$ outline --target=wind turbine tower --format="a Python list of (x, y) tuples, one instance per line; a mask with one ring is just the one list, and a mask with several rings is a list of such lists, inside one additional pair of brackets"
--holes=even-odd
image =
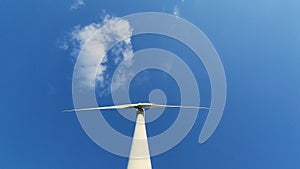
[(136, 109), (136, 122), (131, 147), (130, 154), (128, 162), (127, 169), (152, 169), (150, 154), (148, 143), (146, 126), (145, 123), (145, 108), (182, 108), (203, 109), (210, 109), (206, 107), (188, 106), (183, 106), (165, 105), (150, 103), (138, 103), (136, 104), (126, 104), (122, 105), (108, 106), (92, 108), (87, 108), (68, 110), (62, 111), (65, 112), (76, 112), (81, 111), (98, 110), (119, 109), (123, 109), (132, 108)]

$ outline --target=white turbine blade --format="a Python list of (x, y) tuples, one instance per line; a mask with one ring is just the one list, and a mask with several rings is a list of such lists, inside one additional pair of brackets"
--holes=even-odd
[(62, 112), (73, 112), (84, 111), (99, 110), (115, 109), (122, 109), (129, 108), (133, 108), (137, 105), (135, 104), (124, 104), (124, 105), (108, 106), (99, 107), (91, 108), (85, 108), (77, 109), (65, 110)]
[(65, 110), (62, 112), (76, 112), (83, 111), (100, 110), (117, 109), (135, 108), (180, 108), (197, 109), (210, 109), (206, 107), (189, 106), (185, 106), (171, 105), (165, 105), (149, 103), (138, 103), (136, 104), (127, 104), (111, 106), (107, 106), (91, 108), (85, 108), (77, 109)]
[(163, 105), (157, 104), (153, 104), (152, 103), (151, 108), (181, 108), (196, 109), (210, 109), (208, 107), (204, 107), (192, 106), (187, 106), (173, 105)]

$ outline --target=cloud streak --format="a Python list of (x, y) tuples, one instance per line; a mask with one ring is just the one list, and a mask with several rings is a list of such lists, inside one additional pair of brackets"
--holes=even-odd
[(175, 1), (170, 1), (164, 5), (163, 9), (161, 10), (164, 12), (172, 14), (177, 17), (181, 16), (180, 15), (180, 11), (185, 1), (183, 0), (173, 0)]
[(75, 10), (79, 8), (80, 7), (85, 5), (85, 2), (82, 0), (76, 0), (70, 7), (71, 10)]
[(175, 15), (177, 17), (180, 15), (178, 6), (176, 4), (173, 10), (173, 15)]

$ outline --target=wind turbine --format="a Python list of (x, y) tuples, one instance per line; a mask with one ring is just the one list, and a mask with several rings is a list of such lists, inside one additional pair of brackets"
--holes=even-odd
[(146, 129), (145, 122), (145, 112), (144, 108), (179, 108), (200, 109), (210, 109), (206, 107), (189, 106), (167, 105), (156, 104), (152, 103), (138, 103), (136, 104), (125, 104), (121, 105), (109, 106), (90, 108), (86, 108), (67, 110), (62, 111), (65, 112), (77, 112), (82, 111), (99, 110), (118, 109), (122, 109), (135, 108), (136, 110), (136, 121), (133, 139), (132, 141), (129, 159), (127, 167), (127, 169), (152, 169), (152, 168), (149, 149)]

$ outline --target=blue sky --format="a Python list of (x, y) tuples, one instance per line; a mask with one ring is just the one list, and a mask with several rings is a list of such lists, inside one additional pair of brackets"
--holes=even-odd
[[(222, 2), (205, 0), (165, 1), (119, 1), (83, 0), (84, 4), (74, 7), (75, 0), (57, 1), (46, 0), (42, 1), (18, 1), (0, 0), (0, 64), (1, 83), (0, 154), (0, 168), (15, 169), (21, 168), (30, 169), (49, 168), (53, 169), (72, 168), (76, 169), (97, 168), (126, 168), (127, 158), (116, 156), (100, 148), (86, 135), (79, 123), (75, 114), (63, 114), (60, 110), (72, 108), (72, 76), (75, 60), (69, 34), (79, 25), (83, 27), (92, 23), (101, 23), (104, 16), (120, 17), (137, 12), (164, 12), (173, 14), (175, 10), (178, 15), (194, 24), (206, 34), (217, 50), (225, 70), (227, 81), (227, 101), (223, 117), (217, 129), (211, 138), (203, 144), (198, 144), (198, 137), (207, 114), (204, 110), (198, 116), (197, 121), (185, 139), (170, 151), (152, 158), (153, 168), (206, 168), (215, 169), (224, 168), (251, 169), (268, 168), (277, 169), (288, 168), (292, 169), (300, 167), (300, 136), (299, 132), (300, 124), (300, 81), (299, 76), (300, 66), (300, 14), (298, 1), (269, 0), (265, 1), (237, 1), (231, 0)], [(197, 76), (197, 82), (200, 83), (201, 104), (206, 105), (210, 103), (210, 88), (208, 76), (201, 62), (185, 55), (194, 55), (184, 45), (164, 37), (147, 35), (132, 37), (133, 50), (155, 47), (168, 50), (182, 57)], [(142, 72), (132, 83), (130, 94), (132, 102), (148, 101), (148, 94), (154, 87), (164, 90), (170, 104), (179, 104), (178, 89), (171, 77), (155, 70), (148, 72)], [(121, 116), (115, 111), (103, 115), (115, 129), (127, 135), (132, 134), (134, 124)], [(149, 136), (163, 132), (174, 120), (178, 112), (166, 111), (161, 117), (147, 126)], [(112, 104), (111, 96), (108, 94), (97, 99), (105, 105)], [(146, 77), (145, 82), (154, 81), (140, 85), (137, 81)], [(62, 49), (66, 41), (68, 48)], [(160, 76), (164, 79), (154, 79)]]

